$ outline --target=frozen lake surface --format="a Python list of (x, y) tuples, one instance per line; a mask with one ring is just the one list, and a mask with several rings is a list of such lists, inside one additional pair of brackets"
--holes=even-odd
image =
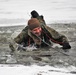
[(0, 65), (0, 74), (5, 75), (26, 75), (24, 74), (29, 75), (68, 75), (66, 74), (70, 75), (76, 75), (76, 74), (74, 74), (74, 70), (76, 70), (76, 68), (72, 66), (67, 68), (68, 69), (64, 68), (59, 68), (48, 66), (49, 65), (44, 66), (40, 66), (34, 65), (30, 66), (16, 65), (9, 65), (11, 66), (7, 65)]
[[(0, 0), (0, 74), (3, 75), (68, 75), (76, 75), (76, 0)], [(56, 53), (50, 57), (41, 57), (41, 62), (39, 58), (35, 58), (28, 56), (30, 57), (23, 57), (21, 58), (25, 58), (26, 61), (21, 62), (17, 62), (16, 57), (17, 56), (12, 56), (10, 55), (9, 42), (10, 37), (13, 36), (13, 38), (27, 25), (27, 23), (31, 16), (30, 13), (33, 10), (37, 10), (40, 15), (44, 15), (44, 18), (47, 24), (49, 24), (49, 26), (53, 28), (59, 32), (67, 36), (72, 47), (67, 53), (71, 54), (69, 55), (71, 56), (66, 56), (58, 52), (54, 52)], [(54, 47), (58, 46), (54, 44)], [(21, 26), (21, 25), (25, 25), (25, 26)], [(52, 50), (51, 47), (50, 50)], [(56, 24), (51, 24), (54, 23)], [(7, 27), (2, 27), (5, 26)], [(59, 23), (61, 24), (58, 24)], [(14, 27), (11, 27), (12, 26)]]
[(76, 11), (76, 0), (71, 1), (73, 0), (46, 0), (48, 1), (44, 0), (46, 1), (42, 0), (0, 0), (0, 26), (6, 26), (10, 25), (8, 26), (15, 25), (26, 25), (29, 18), (31, 17), (30, 12), (33, 10), (39, 11), (37, 12), (41, 15), (44, 15), (44, 18), (47, 24), (55, 23), (62, 22), (60, 23), (65, 22), (75, 22), (76, 24), (76, 13), (75, 15)]

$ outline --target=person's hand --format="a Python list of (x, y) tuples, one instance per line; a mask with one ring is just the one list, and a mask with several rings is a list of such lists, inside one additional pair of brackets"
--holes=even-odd
[(71, 49), (71, 45), (70, 47), (69, 43), (66, 42), (64, 43), (62, 48), (65, 49)]

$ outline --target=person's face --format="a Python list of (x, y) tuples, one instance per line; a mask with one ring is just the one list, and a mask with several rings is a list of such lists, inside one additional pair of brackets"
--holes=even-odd
[(36, 27), (38, 28), (34, 28), (32, 31), (32, 34), (33, 32), (36, 36), (40, 36), (42, 31), (41, 27)]

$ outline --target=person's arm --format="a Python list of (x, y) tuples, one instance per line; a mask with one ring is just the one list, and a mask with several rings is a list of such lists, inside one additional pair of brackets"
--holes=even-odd
[(15, 38), (14, 37), (14, 41), (19, 44), (20, 44), (25, 40), (23, 39), (27, 37), (27, 32), (23, 31)]
[(52, 28), (48, 27), (49, 26), (44, 26), (44, 31), (47, 36), (48, 38), (49, 36), (49, 38), (52, 42), (57, 43), (63, 46), (63, 49), (70, 49), (71, 47), (69, 44), (68, 40), (66, 36), (61, 34)]

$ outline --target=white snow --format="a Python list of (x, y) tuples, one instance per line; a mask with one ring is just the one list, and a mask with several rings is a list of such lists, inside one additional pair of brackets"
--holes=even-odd
[(76, 22), (76, 13), (75, 15), (76, 11), (76, 0), (71, 1), (73, 0), (44, 0), (46, 1), (42, 0), (0, 0), (0, 26), (11, 25), (19, 25), (17, 24), (21, 25), (19, 24), (23, 25), (22, 24), (26, 25), (29, 18), (31, 17), (30, 12), (33, 10), (39, 11), (37, 12), (41, 15), (44, 15), (44, 18), (46, 22), (47, 23), (51, 24), (49, 23), (63, 22), (63, 23), (66, 22)]
[[(71, 75), (75, 75), (70, 73), (70, 72), (73, 68), (75, 71), (75, 67), (70, 67), (71, 70), (64, 68), (60, 68), (52, 67), (47, 65), (45, 66), (41, 66), (33, 65), (29, 66), (17, 65), (10, 65), (12, 66), (6, 65), (0, 65), (0, 74), (3, 75), (68, 75), (66, 74)], [(53, 70), (54, 70), (54, 71), (53, 72)]]

